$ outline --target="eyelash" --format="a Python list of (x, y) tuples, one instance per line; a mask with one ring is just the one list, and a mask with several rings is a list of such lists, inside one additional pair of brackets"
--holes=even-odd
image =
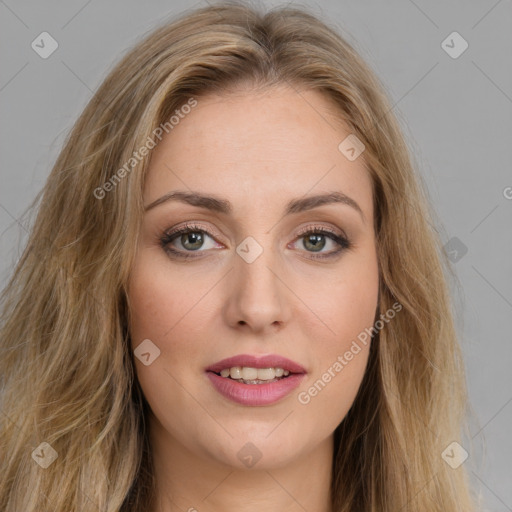
[[(339, 248), (332, 252), (322, 255), (311, 253), (311, 259), (323, 260), (336, 257), (343, 251), (351, 248), (352, 246), (348, 239), (323, 226), (312, 226), (300, 231), (297, 236), (296, 240), (314, 234), (318, 234), (325, 235), (337, 244)], [(191, 254), (189, 250), (185, 253), (171, 248), (168, 245), (181, 235), (195, 232), (199, 232), (207, 235), (214, 239), (214, 235), (209, 231), (198, 225), (191, 223), (181, 227), (169, 233), (165, 233), (160, 239), (160, 244), (165, 251), (174, 257), (184, 259), (188, 259), (202, 257)]]

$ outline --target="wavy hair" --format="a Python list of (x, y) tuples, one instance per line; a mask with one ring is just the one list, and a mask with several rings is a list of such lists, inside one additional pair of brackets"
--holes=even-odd
[[(147, 403), (137, 382), (128, 331), (130, 309), (127, 297), (127, 285), (143, 212), (142, 192), (151, 156), (124, 166), (170, 116), (189, 100), (212, 92), (228, 94), (243, 85), (264, 88), (282, 83), (299, 90), (317, 90), (336, 103), (336, 115), (365, 144), (364, 162), (372, 178), (379, 271), (379, 314), (389, 310), (397, 300), (403, 311), (373, 337), (367, 369), (353, 406), (335, 431), (331, 497), (334, 512), (466, 512), (475, 510), (464, 466), (452, 470), (440, 456), (445, 448), (460, 437), (465, 418), (467, 397), (464, 369), (456, 332), (446, 273), (448, 266), (434, 222), (425, 186), (417, 172), (383, 86), (353, 47), (335, 29), (304, 8), (281, 7), (265, 12), (241, 3), (228, 1), (185, 13), (146, 35), (109, 73), (71, 130), (45, 185), (29, 208), (37, 211), (28, 240), (1, 297), (0, 358), (1, 397), (0, 432), (0, 509), (5, 512), (69, 512), (89, 510), (136, 512), (148, 510), (154, 493), (154, 476), (146, 426)], [(45, 469), (36, 463), (38, 450), (55, 450), (58, 458)], [(109, 180), (111, 191), (98, 192)]]

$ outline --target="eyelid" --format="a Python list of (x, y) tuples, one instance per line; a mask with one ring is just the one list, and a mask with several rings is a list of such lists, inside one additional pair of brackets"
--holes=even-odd
[(297, 233), (297, 238), (312, 231), (325, 231), (337, 236), (340, 237), (348, 238), (345, 233), (341, 230), (336, 230), (332, 227), (318, 224), (308, 225), (302, 228), (301, 227)]
[(195, 221), (188, 221), (184, 223), (164, 231), (164, 235), (169, 237), (174, 235), (182, 230), (199, 231), (203, 231), (210, 236), (220, 238), (222, 237), (209, 228), (205, 226), (201, 225)]
[[(171, 228), (164, 231), (164, 235), (171, 236), (184, 229), (203, 231), (212, 237), (223, 237), (223, 235), (219, 235), (208, 227), (201, 225), (196, 221), (188, 221)], [(313, 230), (326, 231), (334, 235), (343, 237), (348, 239), (348, 238), (344, 231), (339, 229), (335, 229), (329, 226), (318, 224), (308, 224), (298, 229), (296, 233), (296, 238), (308, 233)]]

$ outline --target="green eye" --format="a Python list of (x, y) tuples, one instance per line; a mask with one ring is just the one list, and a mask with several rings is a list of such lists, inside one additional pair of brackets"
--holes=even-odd
[[(193, 258), (198, 256), (190, 253), (199, 253), (216, 247), (212, 242), (208, 248), (206, 243), (208, 238), (214, 240), (212, 233), (200, 226), (191, 224), (182, 227), (169, 233), (165, 233), (160, 240), (161, 246), (167, 253), (173, 257), (182, 258)], [(296, 241), (303, 240), (302, 246), (308, 253), (312, 253), (311, 257), (314, 259), (324, 259), (336, 256), (341, 252), (351, 247), (348, 239), (336, 233), (325, 228), (310, 228), (301, 232)], [(326, 247), (328, 240), (338, 247), (326, 253), (321, 251)], [(174, 247), (175, 242), (179, 242), (181, 248)]]

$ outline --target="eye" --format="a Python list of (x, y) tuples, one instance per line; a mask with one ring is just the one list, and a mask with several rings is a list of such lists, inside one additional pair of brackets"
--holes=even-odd
[[(206, 250), (219, 247), (216, 243), (211, 232), (201, 226), (194, 224), (186, 224), (186, 225), (167, 233), (166, 231), (159, 241), (163, 249), (171, 256), (184, 259), (200, 257), (192, 253), (200, 253)], [(298, 237), (289, 247), (293, 249), (298, 240), (302, 240), (302, 246), (310, 255), (311, 259), (323, 259), (335, 257), (345, 250), (350, 248), (351, 244), (346, 237), (324, 226), (318, 227), (313, 226), (300, 231)], [(324, 253), (321, 252), (329, 243), (335, 247), (332, 250)], [(205, 245), (205, 242), (208, 238), (213, 241)], [(176, 248), (176, 244), (180, 245), (181, 247)]]
[[(173, 231), (164, 234), (160, 240), (162, 246), (169, 254), (182, 258), (192, 258), (197, 256), (191, 254), (187, 254), (187, 252), (204, 252), (199, 249), (210, 249), (216, 247), (215, 243), (211, 244), (205, 246), (205, 239), (209, 238), (213, 240), (213, 234), (199, 225), (193, 224), (188, 224)], [(172, 246), (177, 243), (182, 247), (177, 249)]]
[[(323, 226), (319, 227), (309, 227), (299, 232), (299, 236), (296, 240), (293, 245), (299, 240), (302, 240), (301, 245), (308, 252), (313, 253), (310, 257), (314, 259), (323, 259), (335, 257), (345, 250), (351, 247), (349, 240), (344, 236), (328, 228)], [(323, 253), (320, 252), (329, 244), (335, 247), (333, 250)]]

